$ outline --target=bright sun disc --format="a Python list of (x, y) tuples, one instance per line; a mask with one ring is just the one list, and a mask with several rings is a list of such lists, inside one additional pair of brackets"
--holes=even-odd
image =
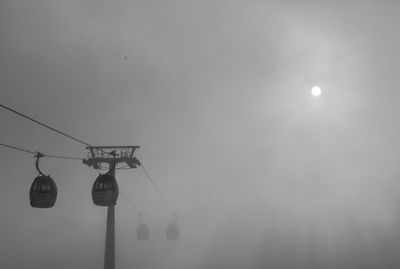
[(314, 86), (311, 90), (311, 94), (315, 97), (317, 97), (321, 95), (321, 91), (322, 92), (320, 87), (316, 86)]

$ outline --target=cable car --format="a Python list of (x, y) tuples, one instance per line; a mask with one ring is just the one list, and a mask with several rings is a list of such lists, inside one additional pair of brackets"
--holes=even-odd
[(137, 231), (137, 239), (140, 240), (148, 240), (149, 238), (149, 229), (147, 225), (143, 223), (141, 223), (138, 228)]
[(117, 202), (119, 192), (118, 185), (116, 181), (115, 177), (109, 174), (103, 174), (98, 176), (93, 185), (92, 190), (92, 198), (95, 205), (102, 206), (111, 206), (116, 205), (116, 200)]
[(139, 226), (137, 230), (137, 239), (140, 240), (148, 240), (149, 238), (149, 229), (147, 225), (143, 223), (142, 223), (141, 219), (143, 214), (141, 212), (139, 215)]
[(177, 240), (179, 236), (179, 229), (176, 223), (177, 219), (177, 213), (174, 213), (175, 217), (175, 221), (167, 227), (166, 233), (167, 239), (172, 240)]
[(179, 231), (178, 227), (176, 223), (173, 223), (169, 225), (166, 232), (166, 235), (169, 240), (177, 240), (179, 235)]
[(53, 207), (56, 201), (57, 195), (57, 187), (54, 181), (50, 176), (46, 176), (42, 174), (36, 177), (33, 182), (31, 186), (29, 195), (30, 199), (30, 205), (35, 208), (49, 208)]

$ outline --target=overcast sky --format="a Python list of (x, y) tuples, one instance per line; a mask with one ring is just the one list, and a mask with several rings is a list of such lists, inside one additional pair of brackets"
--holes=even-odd
[[(206, 1), (0, 0), (0, 102), (94, 145), (139, 145), (138, 155), (168, 202), (168, 209), (141, 170), (116, 171), (121, 194), (116, 209), (116, 268), (182, 269), (219, 268), (300, 268), (399, 268), (400, 262), (399, 130), (399, 8), (395, 1)], [(28, 191), (36, 174), (33, 155), (1, 147), (0, 268), (45, 268), (103, 268), (106, 209), (92, 204), (91, 186), (98, 173), (94, 170), (74, 160), (41, 159), (41, 170), (55, 179), (59, 192), (53, 209), (34, 209), (29, 206)], [(44, 153), (84, 158), (86, 154), (84, 146), (1, 109), (0, 114), (0, 142)], [(177, 242), (169, 242), (165, 236), (166, 227), (173, 221), (173, 211), (178, 211), (181, 235)], [(150, 227), (150, 241), (137, 241), (138, 213), (132, 203), (144, 213), (143, 221)], [(309, 94), (314, 85), (322, 87), (322, 94), (318, 99)]]

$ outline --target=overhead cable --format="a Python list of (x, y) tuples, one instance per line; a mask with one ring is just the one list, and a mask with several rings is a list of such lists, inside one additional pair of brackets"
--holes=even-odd
[[(20, 151), (35, 155), (39, 154), (38, 153), (36, 150), (36, 152), (29, 150), (14, 146), (8, 145), (9, 144), (0, 143), (0, 147), (1, 146), (9, 148)], [(42, 158), (43, 157), (56, 158), (63, 159), (78, 160), (82, 160), (82, 158), (70, 157), (66, 156), (54, 155), (50, 155), (41, 153)]]
[(123, 199), (137, 211), (137, 212), (142, 213), (142, 211), (138, 209), (138, 207), (131, 201), (124, 196), (122, 192), (119, 192), (119, 193)]
[(36, 152), (30, 151), (31, 150), (24, 149), (17, 147), (1, 143), (0, 144), (0, 145), (6, 147), (16, 150), (32, 154), (36, 154)]
[(141, 166), (145, 174), (149, 180), (152, 184), (155, 189), (159, 195), (161, 199), (162, 199), (166, 206), (166, 207), (170, 209), (170, 207), (167, 201), (153, 180), (150, 175), (147, 171), (143, 165), (143, 163), (141, 163)]
[(4, 105), (0, 104), (0, 106), (14, 113), (27, 119), (45, 127), (51, 130), (69, 138), (87, 146), (92, 146), (87, 143), (74, 137), (56, 129), (50, 126), (32, 118), (19, 112), (8, 107)]
[[(54, 128), (33, 118), (26, 115), (8, 107), (4, 105), (0, 104), (0, 107), (2, 107), (7, 110), (18, 115), (27, 119), (33, 122), (51, 130), (64, 136), (82, 144), (89, 147), (93, 147), (90, 144), (83, 141), (79, 139)], [(107, 154), (111, 154), (108, 152), (106, 152), (102, 150), (101, 151)]]

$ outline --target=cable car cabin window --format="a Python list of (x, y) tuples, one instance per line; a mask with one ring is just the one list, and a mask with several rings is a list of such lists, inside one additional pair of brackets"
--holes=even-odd
[(42, 193), (46, 193), (50, 192), (51, 188), (50, 185), (41, 185), (43, 186), (38, 186), (40, 187), (39, 192)]
[(100, 182), (99, 187), (100, 190), (103, 189), (103, 183), (101, 183)]
[(33, 191), (37, 191), (37, 186), (38, 188), (36, 181), (33, 186)]

